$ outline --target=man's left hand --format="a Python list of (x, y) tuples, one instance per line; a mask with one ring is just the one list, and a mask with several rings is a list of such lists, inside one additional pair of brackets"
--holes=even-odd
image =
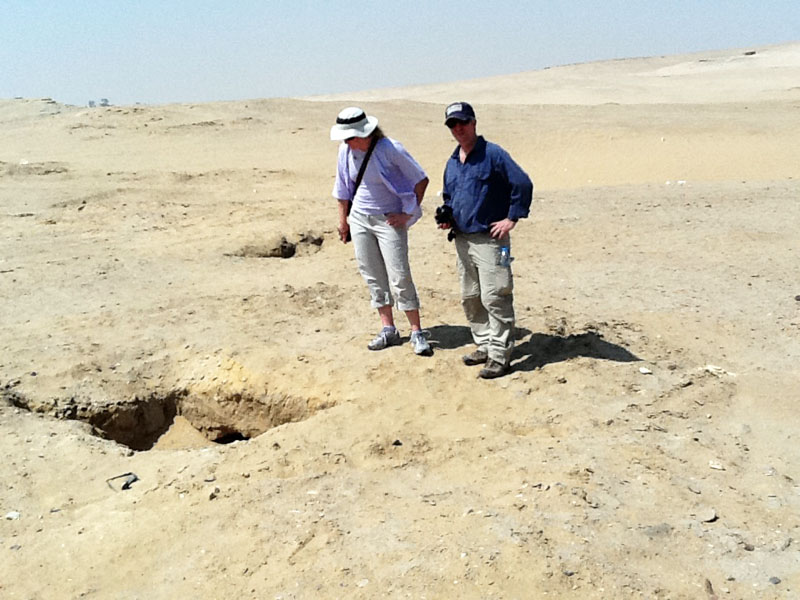
[(499, 239), (507, 235), (516, 225), (516, 221), (507, 218), (500, 221), (495, 222), (491, 224), (490, 231), (491, 236), (496, 239)]

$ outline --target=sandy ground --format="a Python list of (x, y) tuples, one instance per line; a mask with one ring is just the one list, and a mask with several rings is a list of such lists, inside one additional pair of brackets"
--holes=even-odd
[(740, 93), (712, 99), (694, 77), (711, 59), (692, 56), (597, 63), (579, 68), (611, 90), (645, 71), (662, 73), (630, 103), (614, 103), (566, 75), (578, 65), (526, 75), (565, 82), (556, 102), (531, 97), (535, 84), (510, 75), (502, 102), (473, 94), (480, 82), (452, 84), (450, 99), (476, 99), (480, 131), (512, 152), (538, 185), (531, 216), (513, 232), (518, 341), (510, 376), (482, 381), (459, 358), (472, 348), (459, 301), (454, 251), (431, 219), (444, 161), (454, 145), (442, 123), (443, 103), (420, 88), (399, 99), (390, 90), (353, 96), (409, 149), (432, 177), (424, 219), (411, 230), (412, 265), (436, 355), (417, 358), (408, 344), (372, 354), (365, 347), (378, 325), (349, 247), (335, 239), (336, 209), (330, 196), (337, 148), (326, 137), (344, 98), (84, 109), (40, 99), (0, 100), (0, 317), (0, 554), (0, 597), (17, 599), (332, 598), (797, 598), (800, 594), (800, 451), (797, 411), (800, 382), (800, 283), (797, 276), (800, 211), (800, 95), (784, 78), (799, 67), (797, 44), (753, 54), (715, 53), (715, 76)]

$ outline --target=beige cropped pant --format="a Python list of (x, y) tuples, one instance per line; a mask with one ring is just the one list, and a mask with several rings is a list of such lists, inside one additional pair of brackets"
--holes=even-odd
[(373, 308), (396, 305), (399, 310), (406, 311), (420, 309), (420, 304), (416, 288), (413, 281), (408, 256), (408, 230), (404, 227), (394, 227), (387, 224), (385, 215), (367, 215), (353, 210), (348, 217), (356, 258), (360, 272), (368, 287)]

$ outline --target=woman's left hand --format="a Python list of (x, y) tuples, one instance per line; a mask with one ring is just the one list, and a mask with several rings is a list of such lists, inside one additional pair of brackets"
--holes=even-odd
[(386, 221), (390, 226), (395, 227), (405, 227), (411, 218), (412, 215), (404, 213), (388, 213), (386, 216)]

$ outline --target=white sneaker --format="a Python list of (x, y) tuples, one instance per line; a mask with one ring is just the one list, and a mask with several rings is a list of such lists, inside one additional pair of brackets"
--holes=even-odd
[(433, 355), (433, 350), (426, 338), (429, 332), (421, 330), (411, 331), (410, 342), (416, 355), (429, 356)]
[(399, 345), (402, 343), (401, 337), (395, 328), (385, 327), (379, 333), (368, 345), (368, 349), (373, 351), (385, 349), (390, 346)]

